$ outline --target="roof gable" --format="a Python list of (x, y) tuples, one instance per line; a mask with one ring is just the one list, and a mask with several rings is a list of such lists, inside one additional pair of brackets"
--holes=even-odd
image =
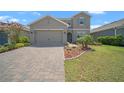
[(90, 16), (88, 13), (89, 12), (82, 12), (84, 11), (80, 12), (72, 17), (75, 17), (81, 14), (91, 17)]
[(30, 26), (38, 22), (48, 18), (52, 19), (66, 26), (70, 26), (68, 24), (60, 20), (50, 16), (46, 16), (44, 17), (43, 17), (29, 24), (29, 26)]

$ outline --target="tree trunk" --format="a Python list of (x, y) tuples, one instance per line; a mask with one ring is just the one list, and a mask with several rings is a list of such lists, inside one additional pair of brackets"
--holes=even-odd
[(85, 47), (88, 48), (88, 46), (89, 45), (85, 44)]
[(82, 43), (82, 50), (85, 46), (84, 43)]

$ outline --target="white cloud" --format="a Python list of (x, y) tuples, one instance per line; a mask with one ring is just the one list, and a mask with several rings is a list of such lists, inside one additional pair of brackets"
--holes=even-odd
[(93, 14), (105, 14), (107, 12), (103, 11), (88, 11), (88, 13)]
[(0, 16), (0, 21), (5, 22), (9, 21), (10, 22), (19, 22), (19, 19), (8, 16)]
[(102, 25), (91, 25), (91, 29), (93, 29), (101, 26)]
[(33, 15), (37, 15), (39, 16), (42, 15), (38, 12), (32, 12)]
[(105, 21), (104, 24), (106, 24), (111, 23), (109, 21)]
[(24, 22), (28, 21), (26, 19), (22, 19), (23, 23)]
[(101, 26), (107, 24), (111, 22), (107, 21), (104, 21), (103, 24), (99, 25), (100, 24), (96, 25), (91, 25), (91, 29), (93, 29)]
[(0, 16), (0, 21), (5, 22), (6, 20), (7, 22), (10, 17), (8, 16)]
[(12, 22), (19, 22), (19, 19), (14, 18), (10, 18), (9, 21)]

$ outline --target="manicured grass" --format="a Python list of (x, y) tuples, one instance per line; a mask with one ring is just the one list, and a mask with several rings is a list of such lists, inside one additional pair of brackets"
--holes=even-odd
[(124, 47), (108, 46), (103, 45), (101, 46), (90, 46), (96, 51), (89, 51), (83, 55), (76, 59), (70, 60), (65, 61), (65, 75), (66, 81), (95, 81), (106, 81), (111, 82), (124, 81)]

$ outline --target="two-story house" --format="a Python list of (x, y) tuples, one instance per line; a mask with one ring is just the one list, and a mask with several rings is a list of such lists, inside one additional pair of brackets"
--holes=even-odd
[(31, 34), (31, 40), (32, 44), (43, 45), (62, 45), (67, 43), (68, 42), (72, 43), (76, 42), (76, 41), (78, 37), (86, 34), (90, 34), (90, 15), (89, 15), (85, 12), (81, 12), (75, 15), (70, 18), (56, 18), (49, 16), (42, 17), (42, 18), (37, 20), (33, 22), (28, 26), (30, 26)]

